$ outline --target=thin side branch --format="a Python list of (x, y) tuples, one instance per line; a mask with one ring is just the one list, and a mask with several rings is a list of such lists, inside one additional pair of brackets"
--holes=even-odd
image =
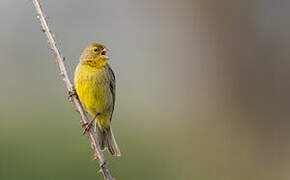
[[(35, 8), (37, 12), (37, 17), (39, 20), (41, 24), (41, 28), (42, 32), (44, 32), (48, 40), (48, 42), (52, 51), (56, 57), (56, 61), (59, 67), (60, 72), (60, 76), (61, 76), (66, 86), (66, 87), (70, 94), (72, 102), (73, 102), (76, 108), (76, 111), (79, 112), (81, 119), (80, 121), (83, 127), (87, 124), (88, 124), (88, 121), (84, 110), (81, 103), (76, 94), (73, 85), (70, 81), (66, 68), (64, 64), (64, 59), (61, 55), (60, 52), (57, 47), (53, 35), (52, 35), (47, 23), (43, 12), (40, 4), (38, 0), (32, 0)], [(100, 171), (101, 171), (103, 175), (105, 180), (113, 180), (108, 166), (104, 159), (104, 156), (102, 152), (93, 130), (91, 130), (87, 133), (91, 144), (91, 146), (94, 151), (94, 159), (96, 159), (97, 160), (100, 167)]]

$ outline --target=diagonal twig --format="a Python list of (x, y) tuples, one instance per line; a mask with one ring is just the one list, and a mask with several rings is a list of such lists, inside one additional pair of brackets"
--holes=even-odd
[[(32, 0), (35, 8), (37, 12), (37, 17), (39, 20), (41, 24), (41, 29), (45, 34), (48, 40), (48, 42), (52, 51), (56, 57), (56, 61), (59, 67), (60, 72), (60, 76), (61, 76), (66, 86), (66, 87), (70, 94), (71, 99), (75, 106), (77, 112), (79, 112), (81, 119), (80, 121), (84, 128), (84, 126), (89, 123), (88, 122), (86, 115), (81, 103), (76, 94), (73, 85), (70, 80), (64, 63), (64, 59), (61, 55), (56, 45), (53, 35), (52, 35), (47, 23), (43, 12), (40, 4), (38, 0)], [(97, 160), (100, 167), (100, 171), (103, 175), (105, 180), (113, 180), (112, 176), (111, 176), (109, 168), (106, 162), (105, 161), (104, 156), (102, 152), (93, 130), (91, 130), (87, 133), (91, 144), (91, 146), (94, 151), (94, 159), (96, 159)]]

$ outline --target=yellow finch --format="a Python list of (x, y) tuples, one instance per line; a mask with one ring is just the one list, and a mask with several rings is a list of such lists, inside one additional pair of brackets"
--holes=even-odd
[(106, 54), (106, 49), (104, 45), (94, 43), (85, 49), (80, 57), (79, 63), (75, 71), (74, 82), (76, 92), (79, 98), (83, 104), (85, 108), (94, 118), (89, 125), (95, 120), (96, 120), (95, 130), (97, 138), (99, 141), (102, 150), (107, 148), (109, 152), (113, 155), (118, 156), (121, 154), (114, 137), (111, 126), (110, 126), (114, 109), (115, 99), (115, 77), (113, 72), (111, 68), (107, 62), (108, 58)]

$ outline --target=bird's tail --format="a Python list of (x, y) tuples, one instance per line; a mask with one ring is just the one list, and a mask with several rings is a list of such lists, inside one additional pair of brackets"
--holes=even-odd
[(110, 126), (105, 128), (100, 128), (97, 123), (96, 126), (96, 135), (98, 140), (100, 144), (101, 150), (105, 150), (107, 148), (110, 153), (114, 156), (121, 156), (121, 153), (115, 140), (112, 129)]

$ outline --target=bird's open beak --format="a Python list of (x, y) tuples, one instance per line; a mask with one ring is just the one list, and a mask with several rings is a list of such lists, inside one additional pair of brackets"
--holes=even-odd
[(105, 54), (107, 54), (107, 50), (104, 48), (101, 52), (101, 57), (104, 59), (108, 60), (110, 58)]

